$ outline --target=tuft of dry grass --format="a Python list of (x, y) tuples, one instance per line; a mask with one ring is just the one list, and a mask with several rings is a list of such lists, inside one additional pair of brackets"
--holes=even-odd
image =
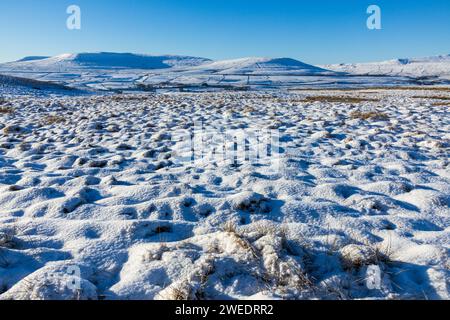
[(365, 112), (361, 111), (355, 111), (350, 114), (351, 119), (371, 120), (386, 120), (390, 117), (384, 113), (377, 111), (369, 111)]
[(222, 227), (222, 230), (229, 233), (236, 233), (237, 235), (236, 225), (237, 224), (230, 220), (226, 222), (225, 222)]
[(0, 107), (0, 114), (12, 114), (14, 113), (14, 109), (10, 107)]
[(7, 248), (13, 248), (15, 245), (15, 240), (14, 242), (15, 234), (16, 234), (15, 230), (11, 230), (11, 231), (4, 232), (0, 232), (0, 247)]
[(45, 125), (49, 125), (53, 124), (62, 123), (66, 122), (68, 120), (66, 118), (61, 116), (50, 115), (45, 117), (44, 117), (42, 121)]
[(23, 133), (24, 130), (25, 129), (17, 125), (11, 125), (9, 126), (8, 126), (3, 129), (3, 133), (6, 135), (13, 134), (19, 134)]
[(222, 229), (223, 231), (228, 233), (233, 237), (233, 241), (240, 247), (245, 250), (246, 250), (250, 251), (255, 258), (258, 258), (258, 254), (256, 250), (250, 242), (243, 236), (238, 232), (236, 228), (236, 224), (231, 221), (227, 221), (223, 226)]
[(378, 102), (380, 100), (371, 98), (364, 97), (342, 96), (309, 96), (303, 99), (304, 102), (323, 102), (334, 103), (332, 102), (339, 103), (355, 103), (370, 102), (370, 101), (374, 102)]
[(435, 102), (437, 103), (432, 103), (432, 106), (449, 107), (450, 107), (450, 103), (440, 102)]
[(175, 289), (172, 289), (169, 299), (169, 300), (182, 301), (188, 300), (189, 296), (189, 293), (184, 291), (177, 288), (173, 288)]
[[(393, 263), (394, 259), (394, 254), (392, 250), (390, 239), (386, 244), (373, 244), (366, 242), (363, 246), (357, 245), (352, 245), (344, 247), (348, 249), (344, 252), (341, 251), (341, 260), (344, 270), (357, 270), (364, 266), (375, 264), (375, 265), (384, 264), (389, 264)], [(358, 254), (361, 249), (364, 254)]]
[(189, 281), (183, 281), (183, 282), (170, 288), (167, 293), (163, 296), (164, 300), (177, 301), (184, 301), (193, 300), (193, 289), (189, 283), (187, 282)]

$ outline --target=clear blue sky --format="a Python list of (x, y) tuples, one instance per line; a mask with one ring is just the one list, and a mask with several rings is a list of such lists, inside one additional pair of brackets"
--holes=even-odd
[[(183, 54), (219, 59), (249, 56), (290, 57), (314, 64), (327, 63), (373, 61), (402, 57), (417, 57), (450, 53), (450, 0), (444, 0), (308, 0), (123, 0), (0, 0), (0, 37), (1, 41), (0, 62), (15, 60), (27, 55), (54, 55), (62, 53), (99, 51), (132, 52), (160, 54), (164, 53)], [(71, 4), (80, 5), (82, 12), (82, 30), (70, 32), (66, 27), (66, 8)], [(366, 29), (366, 9), (371, 4), (378, 4), (382, 10), (382, 30), (373, 31)]]

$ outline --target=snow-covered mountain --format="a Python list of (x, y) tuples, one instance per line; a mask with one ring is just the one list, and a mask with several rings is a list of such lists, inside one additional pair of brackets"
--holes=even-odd
[(286, 74), (284, 73), (306, 75), (327, 72), (327, 70), (289, 58), (247, 58), (218, 61), (213, 61), (209, 59), (197, 57), (169, 55), (158, 56), (152, 55), (144, 55), (128, 53), (116, 53), (102, 52), (100, 53), (90, 53), (64, 54), (52, 57), (26, 57), (20, 60), (0, 65), (1, 68), (5, 68), (13, 70), (54, 71), (67, 71), (81, 69), (138, 69), (151, 70), (177, 68), (189, 69), (194, 72), (198, 72), (222, 74)]
[[(260, 84), (269, 85), (274, 84), (281, 85), (292, 82), (296, 83), (306, 81), (311, 81), (310, 76), (316, 76), (320, 77), (327, 76), (334, 77), (338, 73), (330, 71), (289, 58), (246, 58), (230, 60), (214, 61), (204, 58), (184, 56), (168, 55), (161, 56), (126, 53), (114, 53), (103, 52), (93, 53), (64, 54), (52, 57), (27, 57), (15, 62), (0, 64), (0, 74), (33, 79), (43, 81), (50, 81), (78, 88), (86, 88), (106, 90), (135, 88), (136, 83), (156, 85), (160, 84), (183, 85), (227, 85)], [(302, 81), (301, 77), (309, 77)], [(251, 76), (251, 80), (247, 77)]]
[(440, 55), (431, 57), (407, 59), (398, 59), (379, 62), (365, 63), (356, 63), (323, 65), (322, 67), (326, 69), (360, 75), (384, 75), (399, 76), (422, 77), (438, 77), (450, 79), (450, 55)]
[(254, 58), (244, 58), (238, 59), (217, 61), (195, 67), (193, 69), (206, 72), (212, 72), (218, 74), (234, 74), (257, 75), (268, 74), (272, 75), (289, 74), (305, 75), (323, 73), (329, 73), (329, 71), (312, 65), (307, 64), (291, 58), (261, 58), (258, 57)]
[[(335, 65), (315, 66), (290, 58), (266, 58), (256, 57), (217, 61), (198, 57), (170, 55), (147, 55), (141, 54), (100, 52), (90, 53), (64, 54), (52, 57), (30, 56), (14, 62), (0, 64), (0, 74), (60, 84), (80, 89), (107, 90), (133, 90), (136, 86), (167, 87), (193, 86), (210, 87), (250, 86), (260, 88), (290, 86), (336, 86), (334, 87), (380, 85), (406, 85), (426, 83), (427, 84), (445, 84), (450, 82), (450, 55), (419, 59), (400, 59), (374, 63), (345, 64)], [(355, 74), (362, 77), (354, 77)]]
[(16, 70), (28, 70), (39, 71), (43, 70), (50, 71), (67, 71), (75, 69), (143, 69), (147, 70), (152, 69), (165, 69), (175, 67), (192, 67), (212, 61), (205, 58), (185, 56), (167, 55), (149, 55), (126, 53), (98, 52), (100, 53), (88, 53), (64, 54), (52, 57), (26, 57), (20, 60), (0, 65), (3, 68), (8, 68)]

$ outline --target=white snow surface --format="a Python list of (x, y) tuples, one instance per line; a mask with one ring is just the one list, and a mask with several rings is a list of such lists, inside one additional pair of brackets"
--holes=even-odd
[[(450, 191), (450, 123), (448, 90), (368, 90), (352, 92), (334, 91), (231, 93), (189, 93), (34, 97), (27, 94), (2, 98), (0, 105), (0, 299), (393, 299), (449, 299)], [(179, 150), (170, 137), (174, 130), (190, 128), (199, 120), (214, 126), (273, 128), (280, 130), (284, 150), (277, 173), (265, 166), (247, 164), (237, 167), (214, 161), (198, 166), (173, 162), (172, 158)], [(366, 283), (369, 268), (379, 270), (378, 286), (369, 288)], [(368, 101), (326, 102), (326, 96), (363, 97)]]

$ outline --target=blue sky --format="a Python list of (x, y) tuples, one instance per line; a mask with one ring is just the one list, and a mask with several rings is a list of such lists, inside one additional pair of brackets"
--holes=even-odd
[[(251, 56), (290, 57), (314, 64), (329, 63), (373, 61), (402, 57), (418, 57), (450, 53), (450, 0), (370, 0), (304, 0), (113, 0), (0, 0), (0, 62), (9, 61), (29, 55), (54, 55), (62, 53), (102, 51), (129, 52), (161, 54), (166, 53), (191, 55), (219, 59)], [(71, 31), (66, 28), (66, 8), (72, 4), (79, 5), (82, 12), (82, 30)], [(368, 30), (366, 26), (366, 8), (372, 4), (380, 5), (382, 12), (382, 30)]]

